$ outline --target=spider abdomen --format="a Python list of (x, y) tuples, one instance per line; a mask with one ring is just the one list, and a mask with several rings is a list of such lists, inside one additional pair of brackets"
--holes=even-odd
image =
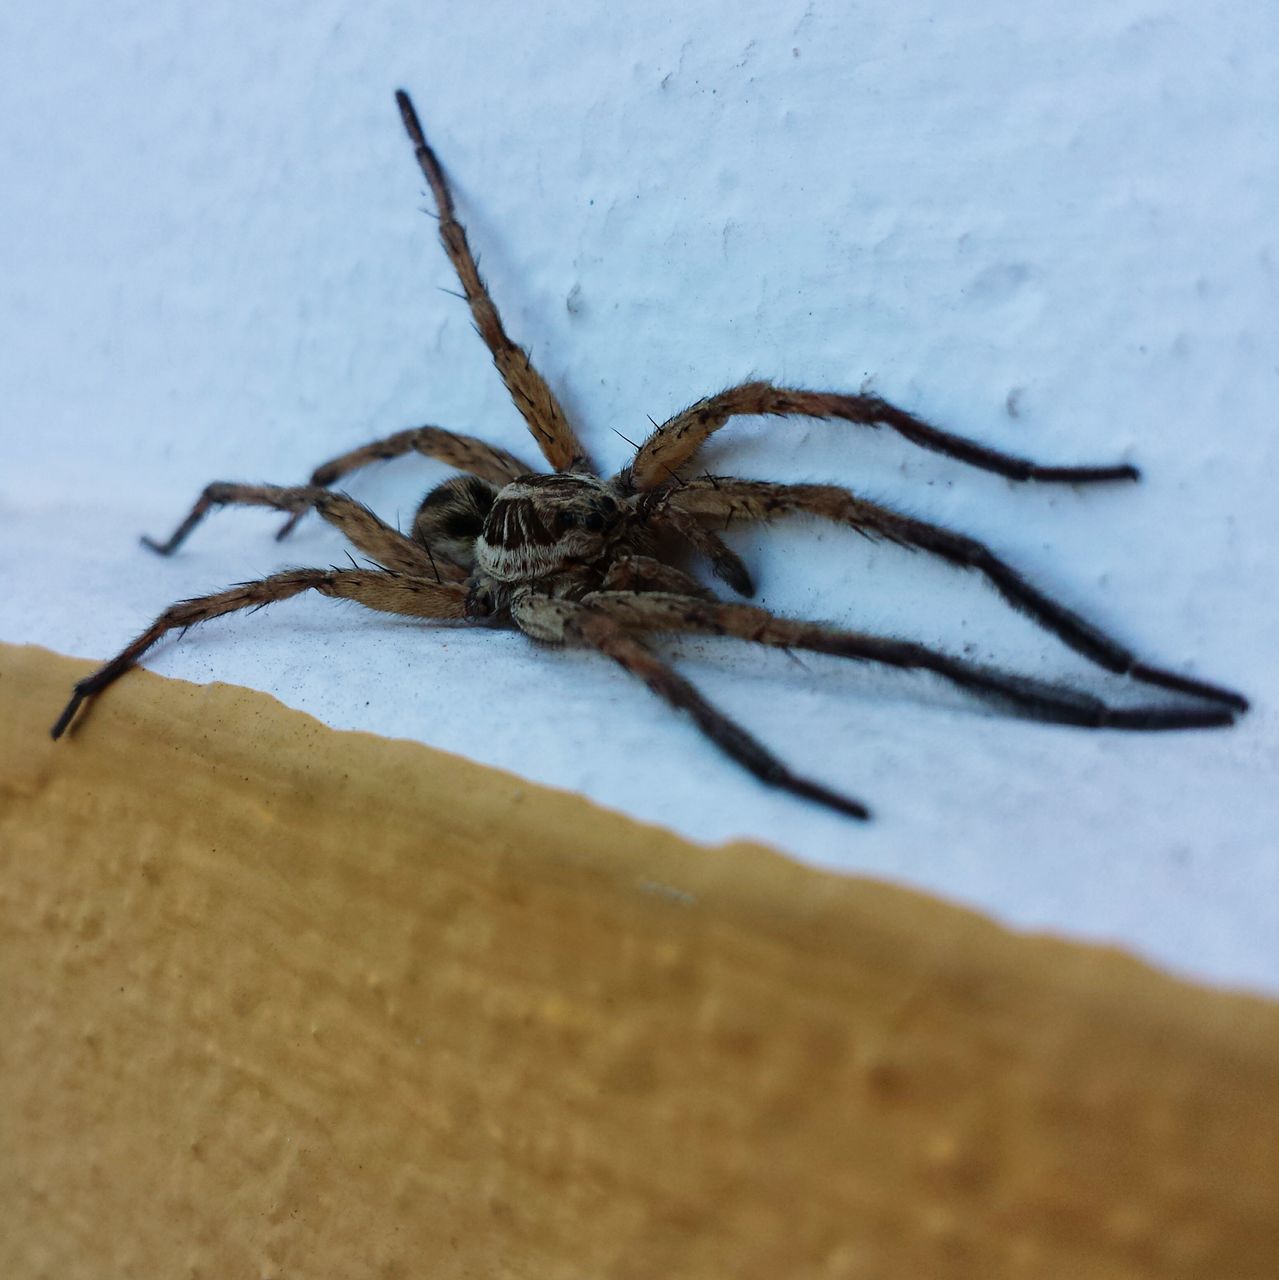
[(416, 514), (413, 527), (414, 538), (422, 545), (438, 549), (450, 560), (469, 571), (474, 565), (476, 543), (499, 490), (495, 486), (476, 476), (458, 476), (446, 481), (427, 493)]

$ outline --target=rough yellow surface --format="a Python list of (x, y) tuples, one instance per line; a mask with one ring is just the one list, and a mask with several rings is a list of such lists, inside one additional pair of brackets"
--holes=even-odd
[(758, 847), (705, 848), (418, 745), (332, 731), (258, 693), (129, 675), (56, 747), (46, 733), (82, 665), (39, 650), (0, 647), (0, 1277), (329, 1277), (730, 1278), (1266, 1277), (1279, 1276), (1279, 1007), (1175, 982), (1116, 952), (1011, 934), (973, 914), (905, 890), (805, 869)]

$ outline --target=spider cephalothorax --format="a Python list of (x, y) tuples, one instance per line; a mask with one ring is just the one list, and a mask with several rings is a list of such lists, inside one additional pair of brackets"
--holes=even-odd
[(538, 583), (551, 595), (577, 599), (601, 584), (611, 561), (638, 550), (632, 510), (619, 504), (606, 483), (592, 476), (572, 474), (546, 475), (529, 474), (498, 490), (475, 546), (475, 567), (478, 574), (510, 587)]
[[(943, 431), (874, 395), (812, 391), (750, 381), (699, 401), (652, 431), (629, 465), (609, 480), (597, 476), (552, 390), (503, 327), (455, 213), (450, 190), (407, 95), (399, 92), (401, 116), (438, 209), (441, 240), (462, 284), (478, 332), (554, 474), (540, 474), (503, 449), (433, 426), (412, 428), (350, 451), (318, 467), (304, 487), (211, 483), (167, 542), (145, 544), (170, 555), (212, 507), (229, 504), (263, 505), (291, 513), (280, 538), (310, 509), (340, 529), (379, 569), (294, 569), (172, 606), (108, 664), (79, 683), (51, 733), (61, 737), (81, 704), (119, 677), (168, 631), (312, 590), (378, 610), (421, 618), (513, 626), (538, 641), (584, 646), (606, 654), (673, 706), (688, 712), (707, 737), (761, 780), (859, 819), (869, 815), (862, 803), (796, 774), (714, 707), (643, 642), (645, 633), (704, 633), (928, 671), (1033, 718), (1084, 727), (1149, 730), (1204, 728), (1230, 724), (1248, 702), (1230, 690), (1144, 663), (1122, 644), (1040, 590), (986, 545), (953, 530), (909, 517), (839, 487), (681, 474), (709, 437), (736, 416), (759, 415), (837, 419), (895, 431), (913, 443), (1011, 479), (1076, 484), (1133, 481), (1138, 473), (1129, 465), (1068, 467), (1040, 465)], [(1115, 707), (1088, 693), (1011, 674), (905, 641), (779, 617), (761, 608), (721, 600), (686, 572), (687, 561), (701, 559), (740, 596), (754, 594), (750, 572), (717, 532), (731, 521), (753, 523), (801, 512), (929, 553), (983, 575), (1009, 603), (1103, 669), (1181, 696), (1155, 704)], [(428, 492), (406, 537), (331, 485), (362, 465), (413, 451), (438, 459), (464, 472)]]
[(616, 486), (589, 474), (569, 473), (548, 475), (532, 473), (520, 476), (499, 488), (474, 476), (451, 479), (426, 494), (413, 525), (416, 538), (470, 572), (466, 612), (469, 619), (506, 620), (513, 597), (528, 589), (555, 598), (578, 600), (603, 585), (611, 564), (652, 549), (652, 540), (633, 503), (619, 499)]

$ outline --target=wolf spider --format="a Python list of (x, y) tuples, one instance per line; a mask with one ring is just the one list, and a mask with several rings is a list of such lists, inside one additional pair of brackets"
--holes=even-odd
[[(709, 437), (736, 416), (763, 415), (838, 419), (868, 427), (887, 426), (914, 444), (1014, 480), (1085, 485), (1138, 479), (1133, 466), (1046, 467), (945, 432), (874, 395), (819, 392), (752, 381), (704, 398), (654, 429), (625, 468), (606, 480), (596, 472), (551, 388), (504, 329), (456, 215), (451, 191), (406, 92), (398, 91), (398, 108), (437, 209), (441, 240), (500, 376), (554, 474), (540, 474), (500, 447), (432, 426), (407, 429), (321, 464), (304, 487), (210, 483), (168, 541), (143, 543), (170, 556), (211, 508), (232, 504), (265, 506), (289, 513), (281, 538), (310, 510), (337, 527), (377, 568), (291, 569), (171, 606), (108, 664), (79, 682), (51, 734), (60, 738), (82, 704), (123, 674), (169, 631), (311, 590), (385, 612), (420, 618), (516, 627), (537, 641), (580, 646), (603, 652), (675, 708), (685, 710), (714, 744), (764, 782), (857, 819), (869, 817), (864, 804), (793, 772), (656, 655), (641, 637), (647, 633), (706, 633), (930, 672), (1035, 719), (1090, 728), (1162, 730), (1228, 725), (1248, 704), (1235, 692), (1145, 663), (1115, 639), (1045, 594), (986, 546), (969, 536), (897, 512), (832, 485), (774, 483), (723, 476), (680, 477)], [(1100, 668), (1195, 700), (1114, 708), (1093, 695), (964, 660), (911, 642), (780, 617), (758, 607), (720, 600), (674, 563), (698, 555), (739, 595), (753, 595), (751, 574), (715, 530), (731, 520), (750, 522), (799, 513), (814, 515), (980, 572), (1006, 601)], [(332, 484), (370, 462), (415, 452), (440, 460), (464, 472), (428, 492), (406, 537)]]

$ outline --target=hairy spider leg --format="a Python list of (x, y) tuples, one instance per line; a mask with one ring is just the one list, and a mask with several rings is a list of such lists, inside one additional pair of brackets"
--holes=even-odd
[(1219, 702), (1242, 712), (1248, 708), (1247, 700), (1231, 690), (1143, 663), (1135, 654), (1087, 620), (1041, 591), (980, 541), (938, 525), (908, 517), (833, 485), (785, 484), (717, 477), (691, 480), (670, 497), (681, 509), (706, 517), (758, 520), (794, 513), (807, 513), (852, 527), (862, 533), (928, 552), (958, 567), (980, 572), (1015, 609), (1025, 614), (1077, 652), (1104, 669), (1145, 684)]
[(1217, 727), (1233, 723), (1234, 713), (1225, 707), (1183, 706), (1110, 707), (1100, 699), (1081, 692), (962, 660), (913, 642), (849, 631), (821, 624), (784, 618), (758, 607), (662, 593), (642, 594), (596, 592), (583, 597), (582, 605), (603, 612), (627, 630), (716, 634), (776, 647), (802, 649), (902, 668), (927, 670), (968, 691), (1006, 703), (1033, 719), (1088, 728), (1109, 728), (1145, 731)]
[(430, 549), (406, 537), (385, 523), (368, 508), (347, 495), (312, 486), (294, 487), (215, 482), (206, 487), (187, 516), (163, 544), (145, 536), (141, 540), (144, 545), (161, 555), (172, 555), (196, 526), (213, 508), (228, 505), (265, 506), (278, 510), (296, 512), (314, 509), (328, 522), (339, 528), (359, 551), (388, 569), (459, 582), (466, 574), (443, 555), (437, 558)]
[(396, 98), (404, 124), (437, 207), (440, 238), (459, 279), (479, 333), (486, 345), (517, 409), (521, 413), (548, 462), (557, 471), (592, 471), (590, 460), (548, 384), (532, 364), (529, 354), (512, 342), (505, 331), (497, 309), (478, 270), (462, 225), (456, 218), (452, 195), (436, 156), (427, 142), (413, 104), (405, 91), (397, 89)]
[[(310, 478), (310, 485), (327, 487), (354, 471), (376, 462), (415, 452), (486, 480), (499, 487), (534, 470), (512, 454), (477, 438), (427, 425), (407, 429), (356, 448), (323, 463), (314, 470)], [(278, 541), (288, 536), (309, 508), (301, 508), (293, 514), (275, 536)]]
[(623, 628), (605, 609), (594, 609), (584, 605), (572, 605), (565, 626), (566, 638), (599, 650), (646, 684), (649, 689), (675, 709), (688, 712), (701, 732), (719, 749), (765, 784), (859, 820), (868, 820), (871, 811), (861, 802), (794, 773), (748, 732), (708, 701), (695, 687)]
[(870, 427), (887, 426), (916, 445), (1014, 480), (1077, 484), (1138, 480), (1138, 470), (1130, 465), (1062, 467), (1044, 465), (988, 447), (936, 427), (872, 394), (856, 395), (778, 387), (766, 381), (751, 381), (702, 399), (656, 428), (639, 448), (632, 463), (618, 477), (640, 491), (653, 488), (665, 482), (676, 469), (688, 462), (707, 439), (734, 417), (754, 415), (835, 418)]
[(217, 593), (176, 603), (159, 615), (153, 623), (113, 659), (75, 685), (71, 699), (50, 731), (55, 740), (65, 732), (84, 701), (98, 694), (127, 671), (168, 632), (245, 609), (257, 609), (311, 589), (330, 597), (355, 601), (373, 610), (421, 618), (462, 620), (465, 616), (466, 589), (458, 584), (444, 584), (411, 575), (375, 570), (341, 570), (292, 569), (239, 585)]
[(612, 562), (599, 588), (606, 592), (625, 592), (629, 593), (660, 592), (694, 596), (712, 600), (717, 599), (712, 593), (681, 570), (652, 557), (638, 554), (624, 557)]
[(755, 594), (755, 584), (742, 559), (712, 530), (698, 523), (697, 520), (675, 505), (667, 503), (655, 517), (655, 523), (666, 523), (697, 552), (709, 562), (716, 577), (727, 583), (738, 594), (749, 597)]

